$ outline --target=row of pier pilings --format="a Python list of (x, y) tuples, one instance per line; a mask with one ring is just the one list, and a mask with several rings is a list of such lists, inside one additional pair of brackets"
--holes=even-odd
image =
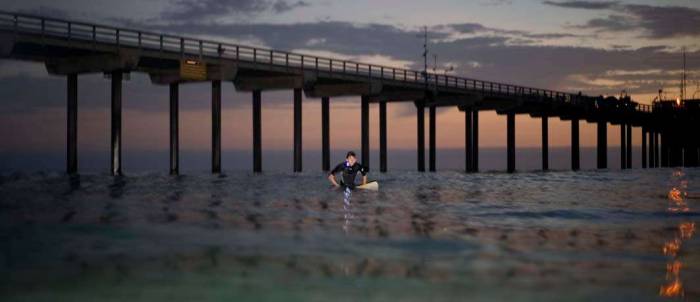
[[(700, 153), (697, 137), (689, 138), (682, 129), (690, 129), (694, 134), (697, 130), (695, 122), (686, 122), (693, 119), (679, 119), (672, 117), (652, 128), (642, 126), (641, 155), (643, 168), (686, 166), (698, 166)], [(111, 81), (111, 174), (122, 175), (122, 71), (114, 71), (107, 74)], [(66, 169), (70, 175), (78, 172), (77, 150), (78, 74), (67, 74), (67, 150)], [(459, 107), (465, 114), (465, 172), (479, 172), (479, 109), (472, 107)], [(215, 80), (211, 82), (212, 141), (211, 172), (221, 173), (221, 80)], [(179, 83), (171, 83), (169, 87), (170, 115), (170, 151), (169, 172), (174, 175), (179, 174)], [(302, 172), (302, 88), (295, 88), (293, 94), (293, 172)], [(261, 110), (262, 90), (252, 90), (253, 172), (262, 172)], [(370, 96), (362, 95), (361, 100), (361, 163), (370, 167), (369, 128), (369, 114)], [(417, 112), (417, 171), (425, 171), (425, 101), (414, 101)], [(387, 101), (379, 101), (379, 172), (387, 172)], [(330, 170), (329, 97), (321, 97), (322, 126), (322, 170)], [(632, 125), (623, 123), (620, 128), (621, 148), (621, 169), (632, 168)], [(506, 113), (507, 133), (507, 172), (515, 172), (515, 113)], [(607, 121), (597, 121), (597, 169), (607, 169)], [(429, 140), (428, 171), (436, 171), (436, 106), (427, 106), (429, 111)], [(580, 170), (579, 118), (571, 118), (571, 170)], [(548, 116), (544, 114), (541, 118), (542, 124), (542, 171), (549, 171)]]

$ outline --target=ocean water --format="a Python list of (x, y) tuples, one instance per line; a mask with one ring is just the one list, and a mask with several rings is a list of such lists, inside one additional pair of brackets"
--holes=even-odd
[(97, 173), (70, 177), (57, 173), (41, 172), (0, 174), (0, 301), (467, 301), (700, 301), (700, 224), (700, 169), (635, 169), (622, 171), (540, 172), (466, 174), (447, 171), (432, 173), (405, 172), (371, 173), (381, 183), (378, 191), (353, 191), (346, 202), (342, 191), (331, 189), (321, 172), (288, 173), (270, 172), (260, 175), (238, 172), (217, 176), (201, 172), (172, 177), (160, 172), (132, 173), (120, 178)]

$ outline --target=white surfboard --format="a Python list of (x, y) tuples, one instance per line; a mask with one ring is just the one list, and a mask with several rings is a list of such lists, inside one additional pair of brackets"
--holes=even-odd
[(377, 181), (372, 181), (362, 185), (356, 186), (357, 189), (361, 189), (368, 190), (376, 191), (379, 189), (379, 185)]

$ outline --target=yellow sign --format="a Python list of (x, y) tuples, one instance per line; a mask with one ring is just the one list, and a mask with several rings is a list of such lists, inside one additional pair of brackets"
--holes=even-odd
[(185, 59), (180, 61), (180, 77), (184, 80), (206, 80), (207, 78), (206, 64), (205, 62), (193, 59)]

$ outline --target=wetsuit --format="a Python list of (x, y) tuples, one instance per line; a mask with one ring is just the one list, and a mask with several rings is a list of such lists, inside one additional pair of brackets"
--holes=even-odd
[(355, 177), (359, 171), (363, 176), (367, 174), (368, 170), (366, 167), (356, 162), (352, 166), (348, 165), (347, 161), (339, 164), (328, 174), (333, 175), (337, 173), (342, 171), (342, 176), (340, 184), (341, 186), (346, 187), (353, 189), (355, 188)]

